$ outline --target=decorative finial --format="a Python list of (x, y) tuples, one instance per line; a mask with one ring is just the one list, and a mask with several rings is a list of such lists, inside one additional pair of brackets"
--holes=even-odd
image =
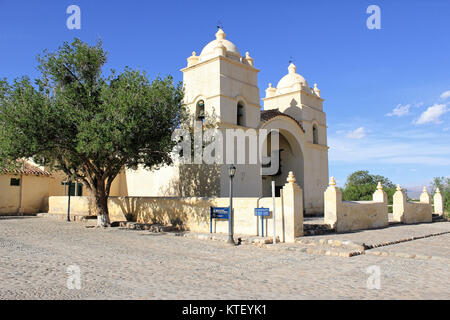
[(287, 182), (292, 183), (293, 183), (297, 180), (296, 179), (292, 171), (290, 171), (288, 175)]
[(396, 190), (398, 191), (402, 191), (402, 189), (400, 185), (401, 184), (397, 184), (397, 186)]
[(335, 178), (332, 176), (331, 178), (330, 176), (329, 185), (331, 186), (335, 186), (336, 184)]
[(427, 193), (427, 189), (424, 185), (423, 190), (422, 192)]
[(245, 53), (246, 57), (246, 58), (250, 58), (249, 52), (248, 51)]
[(438, 193), (440, 193), (440, 191), (439, 187), (437, 187), (435, 192)]
[(383, 188), (381, 182), (378, 182), (377, 189), (379, 190), (383, 190)]
[(221, 40), (225, 39), (226, 35), (224, 31), (220, 28), (219, 29), (215, 35), (217, 40)]
[(194, 50), (192, 53), (192, 56), (196, 56), (196, 52)]
[(269, 88), (272, 88), (272, 83), (269, 83)]
[(296, 73), (296, 66), (291, 62), (288, 68), (289, 73)]
[(316, 94), (316, 95), (320, 97), (320, 91), (317, 86), (317, 83), (314, 84), (314, 89), (313, 89)]
[(289, 61), (289, 64), (292, 64), (293, 63), (293, 59), (291, 55)]
[(219, 20), (217, 24), (217, 29), (223, 29), (223, 26), (220, 20)]

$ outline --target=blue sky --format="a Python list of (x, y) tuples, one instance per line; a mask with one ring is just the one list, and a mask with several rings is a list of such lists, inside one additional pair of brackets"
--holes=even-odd
[[(362, 169), (389, 177), (394, 182), (410, 187), (428, 184), (434, 176), (450, 176), (450, 18), (450, 0), (408, 1), (349, 0), (343, 1), (144, 1), (133, 0), (123, 1), (39, 1), (0, 0), (0, 77), (11, 79), (21, 75), (37, 76), (35, 56), (46, 48), (53, 51), (64, 41), (77, 37), (92, 44), (100, 37), (109, 53), (107, 68), (121, 70), (126, 66), (147, 71), (150, 76), (170, 74), (181, 82), (182, 76), (180, 70), (193, 50), (199, 53), (205, 44), (214, 38), (218, 21), (222, 23), (228, 39), (235, 43), (243, 55), (247, 50), (255, 60), (255, 66), (261, 70), (258, 80), (262, 98), (269, 82), (275, 84), (286, 72), (291, 55), (297, 67), (297, 72), (303, 75), (311, 85), (318, 83), (327, 113), (330, 174), (342, 185), (352, 171)], [(81, 8), (81, 30), (69, 30), (66, 26), (66, 8), (73, 3)], [(368, 30), (366, 8), (373, 3), (381, 8), (381, 30)]]

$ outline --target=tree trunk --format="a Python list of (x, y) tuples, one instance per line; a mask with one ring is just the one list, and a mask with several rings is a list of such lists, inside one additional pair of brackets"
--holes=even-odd
[(97, 189), (93, 190), (94, 196), (94, 203), (95, 209), (97, 216), (97, 226), (105, 228), (110, 226), (109, 214), (108, 209), (107, 202), (108, 198), (105, 191), (104, 184), (99, 183), (96, 188)]

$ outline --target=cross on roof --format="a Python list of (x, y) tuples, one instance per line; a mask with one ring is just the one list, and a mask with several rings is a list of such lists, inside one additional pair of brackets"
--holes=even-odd
[(223, 26), (220, 20), (219, 20), (217, 24), (217, 29), (223, 29)]

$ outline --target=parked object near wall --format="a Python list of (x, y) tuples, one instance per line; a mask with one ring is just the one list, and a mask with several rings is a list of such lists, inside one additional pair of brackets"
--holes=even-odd
[(381, 183), (379, 183), (377, 189), (373, 195), (373, 201), (342, 201), (342, 192), (336, 186), (335, 178), (331, 176), (329, 186), (324, 194), (325, 205), (324, 222), (334, 228), (339, 232), (344, 232), (383, 227), (389, 225), (388, 216), (387, 194), (383, 189)]
[(442, 195), (439, 188), (437, 188), (435, 192), (433, 201), (434, 205), (434, 213), (440, 215), (440, 216), (444, 215), (444, 203)]
[[(108, 204), (109, 213), (111, 222), (131, 220), (143, 223), (160, 223), (168, 225), (178, 226), (183, 229), (195, 232), (210, 232), (210, 207), (227, 207), (229, 203), (229, 197), (217, 198), (183, 197), (109, 197)], [(282, 190), (282, 196), (275, 198), (276, 213), (276, 236), (282, 242), (295, 242), (296, 238), (303, 235), (303, 207), (302, 190), (297, 184), (294, 175), (291, 171), (288, 176), (287, 181)], [(273, 199), (269, 197), (263, 198), (255, 197), (233, 198), (234, 222), (234, 234), (260, 235), (261, 225), (261, 219), (254, 215), (254, 208), (269, 208), (271, 212), (270, 216), (264, 219), (266, 236), (273, 237)], [(88, 197), (77, 197), (71, 199), (71, 213), (91, 215), (91, 202)], [(61, 196), (52, 196), (49, 200), (49, 213), (64, 215), (67, 211), (67, 197)], [(213, 232), (228, 233), (228, 220), (214, 220), (212, 228)]]
[(393, 198), (393, 217), (394, 221), (395, 221), (407, 224), (427, 222), (432, 222), (432, 211), (430, 195), (428, 193), (425, 186), (422, 193), (420, 196), (420, 202), (414, 202), (408, 201), (405, 191), (401, 187), (400, 185), (397, 185), (397, 190)]

